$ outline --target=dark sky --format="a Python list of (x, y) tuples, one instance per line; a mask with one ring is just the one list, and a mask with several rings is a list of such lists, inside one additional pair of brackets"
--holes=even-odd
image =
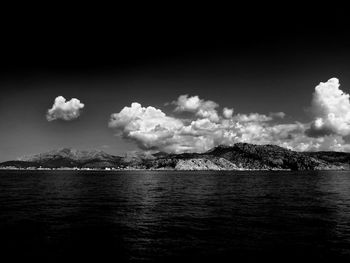
[[(171, 115), (172, 111), (163, 104), (175, 100), (182, 94), (197, 95), (201, 98), (217, 102), (220, 106), (232, 107), (239, 113), (258, 112), (262, 114), (281, 111), (287, 114), (285, 121), (311, 121), (304, 109), (309, 106), (315, 86), (333, 77), (340, 78), (342, 91), (350, 93), (350, 38), (348, 32), (348, 15), (344, 9), (326, 7), (322, 10), (285, 7), (278, 10), (268, 8), (255, 10), (238, 7), (230, 9), (224, 7), (214, 12), (186, 8), (164, 12), (126, 12), (118, 9), (113, 15), (101, 13), (97, 16), (87, 13), (81, 18), (70, 19), (57, 13), (51, 21), (49, 13), (42, 19), (35, 16), (20, 21), (15, 18), (7, 22), (1, 41), (0, 78), (0, 161), (11, 159), (24, 155), (68, 146), (80, 149), (100, 149), (117, 154), (136, 149), (135, 144), (114, 136), (108, 125), (109, 116), (134, 102), (156, 107)], [(78, 98), (86, 105), (80, 117), (72, 121), (59, 120), (48, 122), (44, 116), (58, 95), (69, 98)]]

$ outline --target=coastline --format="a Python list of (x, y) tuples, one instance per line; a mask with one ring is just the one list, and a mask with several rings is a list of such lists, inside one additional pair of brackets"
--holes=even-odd
[[(128, 169), (120, 168), (109, 169), (93, 168), (20, 168), (4, 167), (0, 167), (0, 171), (75, 171), (94, 172), (99, 171), (108, 172), (131, 171), (167, 171), (165, 172), (180, 171), (194, 172), (203, 171), (246, 171), (288, 171), (292, 172), (296, 170), (288, 169), (273, 168), (271, 169), (250, 169), (246, 168), (230, 169), (173, 169), (169, 168), (169, 169), (164, 168), (156, 169), (148, 169), (126, 168)], [(301, 171), (349, 171), (349, 169), (341, 168), (318, 169), (310, 170), (298, 170)]]
[(124, 157), (111, 155), (101, 151), (83, 151), (67, 148), (21, 158), (0, 163), (0, 170), (60, 170), (103, 171), (215, 171), (292, 171), (315, 170), (335, 171), (350, 170), (350, 153), (340, 152), (296, 152), (274, 145), (257, 145), (245, 143), (237, 143), (232, 146), (218, 146), (204, 153), (189, 153), (177, 154), (157, 153), (150, 155), (139, 154), (134, 156)]

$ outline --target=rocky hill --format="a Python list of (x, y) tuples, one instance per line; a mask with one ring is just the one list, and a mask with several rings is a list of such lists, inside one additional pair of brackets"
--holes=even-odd
[(328, 165), (326, 162), (304, 154), (286, 149), (275, 145), (255, 145), (244, 143), (238, 143), (231, 147), (225, 146), (220, 146), (213, 149), (206, 153), (209, 156), (222, 157), (241, 168), (264, 169), (279, 169), (302, 170), (310, 170), (326, 168)]
[(277, 170), (281, 169), (292, 170), (350, 170), (350, 153), (330, 152), (296, 152), (274, 145), (256, 145), (244, 143), (238, 143), (231, 146), (218, 146), (204, 153), (190, 153), (178, 154), (156, 153), (152, 155), (148, 154), (136, 153), (123, 157), (111, 155), (101, 151), (81, 151), (68, 148), (57, 150), (31, 156), (23, 157), (18, 160), (1, 163), (0, 167), (29, 168), (27, 167), (60, 168), (104, 168), (129, 169), (162, 169), (185, 170)]

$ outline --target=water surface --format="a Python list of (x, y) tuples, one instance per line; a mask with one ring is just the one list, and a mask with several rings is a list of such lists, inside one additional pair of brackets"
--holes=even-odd
[(265, 259), (280, 261), (306, 259), (321, 260), (350, 259), (350, 175), (346, 172), (179, 172), (152, 171), (148, 172), (36, 171), (0, 171), (0, 250), (2, 254), (15, 259), (25, 259), (32, 258), (45, 261), (63, 261), (69, 259), (84, 259), (134, 261), (157, 261), (204, 260)]

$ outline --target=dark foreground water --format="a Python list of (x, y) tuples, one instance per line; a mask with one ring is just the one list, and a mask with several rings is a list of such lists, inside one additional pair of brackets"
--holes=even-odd
[(191, 260), (195, 261), (212, 260), (219, 262), (225, 260), (260, 260), (289, 261), (302, 259), (319, 260), (350, 260), (350, 174), (346, 172), (140, 172), (82, 172), (60, 171), (0, 171), (0, 248), (1, 258), (24, 259), (34, 258), (45, 262), (92, 259), (98, 261), (174, 261)]

